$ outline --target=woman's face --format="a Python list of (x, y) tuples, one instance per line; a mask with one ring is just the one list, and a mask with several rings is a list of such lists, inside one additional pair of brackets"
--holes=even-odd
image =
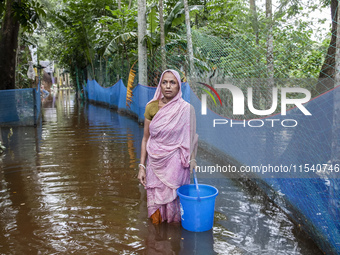
[(169, 100), (170, 100), (176, 96), (179, 91), (179, 85), (177, 80), (175, 76), (170, 72), (165, 72), (167, 73), (164, 73), (161, 83), (161, 91), (165, 98)]

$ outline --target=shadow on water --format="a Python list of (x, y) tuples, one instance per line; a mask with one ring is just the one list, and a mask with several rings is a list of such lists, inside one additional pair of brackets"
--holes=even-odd
[[(67, 91), (62, 91), (52, 99), (44, 103), (42, 124), (36, 128), (28, 127), (12, 127), (13, 135), (9, 128), (1, 128), (1, 135), (7, 150), (0, 158), (0, 254), (193, 254), (321, 254), (309, 238), (301, 234), (297, 227), (279, 210), (259, 194), (245, 189), (229, 179), (219, 176), (203, 180), (204, 182), (217, 187), (220, 193), (216, 200), (215, 224), (212, 230), (201, 233), (195, 233), (184, 230), (179, 224), (162, 224), (155, 226), (147, 219), (146, 198), (145, 190), (138, 184), (137, 173), (143, 129), (132, 119), (101, 107), (77, 102), (72, 94)], [(208, 165), (210, 159), (199, 155), (197, 160), (205, 160)]]

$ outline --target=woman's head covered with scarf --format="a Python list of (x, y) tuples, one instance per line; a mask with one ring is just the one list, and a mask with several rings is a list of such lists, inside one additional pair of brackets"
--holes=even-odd
[(181, 85), (181, 81), (179, 73), (177, 71), (170, 69), (168, 69), (163, 72), (160, 78), (160, 80), (155, 93), (153, 99), (148, 102), (148, 104), (153, 101), (157, 100), (161, 100), (164, 96), (162, 93), (162, 83), (164, 75), (164, 74), (169, 72), (173, 74), (175, 77), (178, 83), (178, 92), (177, 94), (174, 98), (173, 97), (171, 101), (177, 101), (178, 99), (182, 97)]

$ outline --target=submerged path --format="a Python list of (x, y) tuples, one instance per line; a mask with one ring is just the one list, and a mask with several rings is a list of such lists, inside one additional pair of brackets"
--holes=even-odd
[[(278, 255), (285, 254), (317, 255), (323, 254), (298, 226), (294, 225), (288, 217), (253, 187), (246, 187), (236, 180), (227, 179), (223, 175), (216, 174), (211, 178), (199, 179), (220, 189), (215, 206), (215, 222), (212, 230), (201, 233), (194, 233), (183, 230), (179, 224), (162, 224), (154, 227), (147, 218), (145, 190), (138, 184), (137, 173), (143, 129), (135, 120), (102, 107), (77, 102), (69, 91), (61, 91), (57, 96), (44, 103), (42, 123), (38, 128), (26, 127), (12, 128), (13, 136), (9, 128), (1, 128), (2, 137), (7, 150), (0, 158), (0, 254), (7, 254), (205, 254), (274, 254)], [(200, 150), (198, 156), (198, 164), (212, 165), (213, 159)]]

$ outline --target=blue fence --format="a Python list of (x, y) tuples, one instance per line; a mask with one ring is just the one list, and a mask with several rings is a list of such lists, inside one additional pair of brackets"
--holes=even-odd
[[(89, 81), (88, 79), (87, 84), (88, 85), (83, 87), (85, 94), (86, 98), (90, 101), (106, 105), (111, 108), (115, 108), (121, 111), (126, 111), (131, 114), (137, 117), (139, 122), (144, 122), (144, 117), (145, 107), (148, 101), (152, 99), (156, 90), (156, 87), (151, 87), (140, 85), (140, 84), (133, 89), (133, 100), (129, 106), (126, 105), (126, 96), (127, 90), (121, 79), (112, 87), (104, 88), (98, 84), (95, 80)], [(186, 83), (182, 83), (182, 95), (185, 100), (189, 102), (190, 100), (190, 86)]]
[(30, 88), (26, 89), (0, 90), (0, 126), (34, 126), (38, 123), (41, 111), (41, 106), (40, 91), (34, 88)]
[[(340, 179), (339, 162), (334, 159), (334, 151), (339, 151), (340, 141), (337, 134), (339, 120), (334, 105), (340, 92), (339, 87), (316, 98), (304, 105), (313, 116), (306, 116), (297, 108), (287, 111), (287, 115), (276, 115), (257, 120), (233, 120), (224, 118), (209, 110), (206, 115), (201, 115), (201, 102), (187, 83), (182, 84), (183, 98), (195, 107), (197, 120), (197, 131), (200, 141), (211, 146), (234, 160), (240, 165), (257, 167), (258, 171), (252, 171), (250, 176), (276, 203), (297, 222), (304, 228), (326, 254), (340, 254)], [(129, 107), (126, 106), (126, 88), (121, 80), (110, 88), (102, 88), (96, 81), (88, 81), (85, 91), (88, 99), (106, 104), (119, 110), (128, 111), (138, 117), (138, 121), (142, 122), (146, 103), (154, 96), (155, 88), (138, 85), (133, 91), (133, 101)], [(269, 171), (271, 167), (281, 167), (284, 171)]]

